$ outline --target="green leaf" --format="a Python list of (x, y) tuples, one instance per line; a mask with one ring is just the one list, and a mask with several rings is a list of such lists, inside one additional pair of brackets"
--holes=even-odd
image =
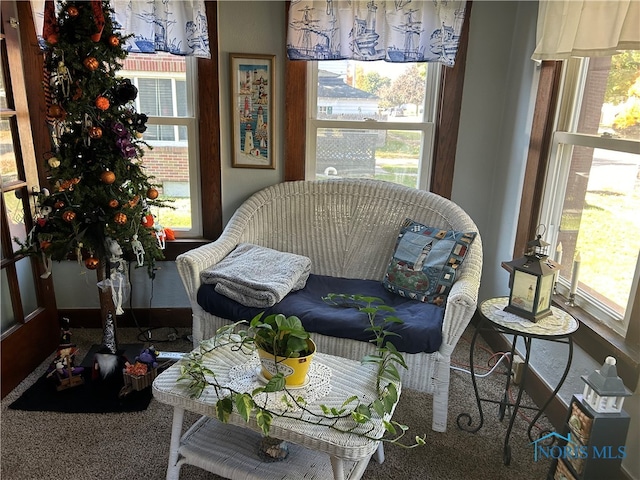
[(216, 415), (218, 419), (222, 422), (227, 422), (230, 415), (233, 409), (233, 403), (231, 397), (226, 397), (219, 399), (216, 403)]
[(342, 407), (344, 407), (348, 405), (348, 404), (358, 400), (358, 396), (357, 395), (353, 395), (345, 400), (342, 404)]
[(256, 416), (256, 421), (265, 436), (268, 436), (270, 428), (272, 421), (272, 415), (267, 411), (262, 409), (258, 409)]
[(286, 381), (282, 373), (278, 373), (272, 377), (264, 387), (264, 392), (271, 392), (282, 391), (285, 387)]
[(240, 416), (247, 422), (248, 422), (251, 412), (253, 408), (254, 404), (253, 398), (249, 394), (245, 393), (243, 394), (239, 394), (235, 396), (235, 402), (237, 410)]
[(372, 406), (373, 410), (381, 417), (383, 417), (385, 413), (386, 413), (384, 404), (380, 399), (376, 399), (373, 403)]
[(392, 422), (391, 422), (384, 420), (383, 421), (383, 425), (386, 431), (394, 435), (397, 433), (397, 432)]

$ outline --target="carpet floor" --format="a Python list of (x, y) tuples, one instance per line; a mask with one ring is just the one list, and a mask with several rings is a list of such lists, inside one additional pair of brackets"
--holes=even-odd
[[(169, 448), (172, 408), (153, 399), (146, 410), (137, 412), (90, 414), (11, 410), (7, 407), (46, 371), (52, 356), (0, 402), (0, 442), (1, 464), (0, 477), (4, 480), (128, 480), (165, 478)], [(478, 412), (469, 373), (452, 369), (448, 425), (445, 434), (431, 431), (431, 397), (420, 392), (404, 389), (393, 419), (409, 426), (411, 435), (426, 434), (426, 446), (410, 449), (386, 444), (384, 464), (371, 461), (363, 476), (363, 480), (410, 480), (414, 479), (457, 480), (545, 479), (550, 466), (550, 459), (534, 460), (534, 448), (527, 436), (527, 418), (519, 415), (516, 419), (510, 442), (512, 453), (511, 465), (503, 465), (503, 445), (509, 417), (499, 422), (497, 405), (483, 403), (485, 425), (475, 434), (458, 429), (456, 419), (460, 413), (470, 413), (474, 422), (478, 422)], [(161, 351), (188, 351), (192, 349), (185, 330), (179, 330), (177, 339), (169, 342), (161, 340), (173, 337), (174, 329), (154, 331), (152, 343)], [(497, 373), (506, 371), (503, 363), (494, 374), (478, 380), (483, 397), (501, 399), (505, 376)], [(84, 352), (103, 339), (100, 329), (74, 329), (72, 338)], [(453, 353), (453, 364), (465, 369), (469, 362), (469, 345), (474, 329), (469, 327)], [(191, 466), (184, 466), (181, 471), (181, 480), (215, 480), (220, 477)], [(481, 341), (477, 346), (474, 361), (476, 367), (493, 365), (496, 358)], [(139, 341), (137, 329), (118, 329), (118, 342), (133, 343)], [(197, 420), (195, 415), (187, 413), (185, 425)], [(550, 427), (543, 418), (539, 423), (542, 430)]]

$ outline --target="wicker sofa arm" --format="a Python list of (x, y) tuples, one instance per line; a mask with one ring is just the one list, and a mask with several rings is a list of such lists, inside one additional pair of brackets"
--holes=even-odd
[(476, 309), (481, 276), (483, 255), (480, 235), (478, 235), (473, 244), (465, 261), (465, 267), (460, 276), (453, 285), (447, 299), (443, 324), (443, 344), (455, 346), (469, 323)]
[(213, 242), (199, 247), (179, 255), (176, 259), (176, 264), (179, 274), (183, 281), (189, 299), (192, 305), (197, 304), (197, 293), (201, 283), (201, 272), (206, 269), (218, 263), (223, 259), (236, 247), (237, 243), (228, 234)]

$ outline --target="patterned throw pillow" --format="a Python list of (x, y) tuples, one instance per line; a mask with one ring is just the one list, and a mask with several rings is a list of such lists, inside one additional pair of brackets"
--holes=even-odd
[(421, 301), (444, 306), (448, 294), (456, 278), (457, 270), (465, 258), (469, 248), (478, 232), (459, 232), (432, 227), (407, 219), (403, 224), (399, 233), (395, 251), (383, 279), (383, 285), (390, 291), (399, 295)]

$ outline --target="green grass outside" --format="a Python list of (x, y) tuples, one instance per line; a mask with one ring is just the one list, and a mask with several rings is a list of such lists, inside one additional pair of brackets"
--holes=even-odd
[[(585, 284), (616, 304), (622, 306), (627, 304), (640, 249), (640, 189), (636, 187), (632, 193), (625, 195), (610, 191), (586, 192), (585, 206), (580, 223), (580, 233), (577, 240), (576, 250), (581, 253), (580, 282)], [(573, 221), (562, 221), (563, 226), (577, 223), (577, 217), (572, 215)], [(563, 264), (571, 260), (565, 259)]]

